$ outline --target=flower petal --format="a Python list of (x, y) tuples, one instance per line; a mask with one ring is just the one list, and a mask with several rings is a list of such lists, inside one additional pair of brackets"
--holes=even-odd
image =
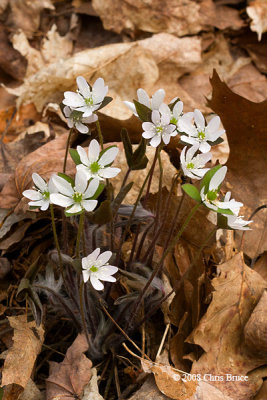
[(72, 111), (70, 107), (66, 106), (63, 108), (64, 115), (68, 118), (70, 117)]
[(99, 184), (99, 180), (95, 178), (89, 182), (88, 188), (86, 190), (84, 194), (84, 198), (86, 199), (90, 198), (94, 195), (98, 188)]
[(201, 110), (195, 109), (194, 112), (194, 120), (196, 124), (199, 129), (204, 130), (205, 126), (205, 120), (203, 114), (199, 111)]
[(159, 111), (155, 110), (153, 110), (152, 113), (151, 117), (153, 124), (157, 126), (158, 125), (160, 125), (161, 121), (160, 115)]
[(211, 179), (209, 185), (209, 190), (216, 190), (223, 181), (225, 177), (227, 171), (227, 167), (225, 165), (215, 172), (215, 173)]
[(189, 163), (192, 159), (199, 148), (199, 144), (195, 144), (190, 148), (188, 150), (186, 156), (186, 163)]
[[(80, 122), (76, 122), (75, 126), (77, 130), (81, 133), (85, 134), (89, 132), (89, 130), (87, 126)], [(88, 118), (90, 118), (89, 116)]]
[(88, 157), (90, 164), (96, 161), (98, 161), (100, 151), (100, 147), (98, 141), (94, 139), (92, 140), (91, 141), (88, 150)]
[(169, 116), (169, 120), (171, 117), (171, 111), (169, 107), (164, 103), (162, 103), (159, 108), (159, 111), (162, 115), (165, 114)]
[(85, 210), (89, 212), (93, 211), (96, 207), (98, 202), (97, 200), (82, 200), (81, 204)]
[(206, 131), (212, 134), (213, 133), (214, 133), (219, 129), (220, 125), (220, 120), (219, 116), (216, 116), (212, 118), (209, 122), (207, 126)]
[[(88, 158), (86, 152), (83, 147), (79, 146), (77, 146), (77, 151), (79, 155), (81, 162), (84, 166), (89, 167), (90, 165), (89, 159)], [(79, 165), (81, 165), (80, 163)]]
[[(83, 268), (88, 268), (89, 268), (94, 264), (100, 253), (100, 248), (98, 248), (96, 249), (86, 257), (82, 258), (82, 262)], [(84, 263), (86, 266), (84, 267)]]
[(72, 187), (71, 184), (61, 177), (57, 175), (53, 175), (52, 180), (53, 180), (53, 184), (55, 185), (59, 192), (67, 196), (72, 196), (74, 192)]
[(36, 187), (41, 190), (41, 192), (47, 191), (48, 189), (47, 183), (44, 180), (39, 174), (35, 173), (33, 173), (32, 176), (33, 181)]
[(103, 265), (107, 263), (111, 257), (112, 256), (112, 252), (110, 251), (106, 251), (99, 255), (99, 256), (97, 260), (97, 261)]
[(150, 144), (152, 147), (156, 147), (160, 144), (161, 140), (161, 136), (160, 135), (156, 135), (151, 139)]
[(144, 89), (140, 88), (137, 91), (137, 95), (139, 103), (140, 103), (148, 107), (149, 109), (150, 107), (150, 100), (148, 95)]
[(87, 282), (90, 276), (90, 272), (86, 270), (84, 270), (82, 271), (83, 277), (83, 279), (85, 283)]
[(109, 167), (108, 167), (101, 169), (99, 172), (99, 176), (106, 179), (112, 178), (116, 176), (120, 173), (121, 169), (117, 168)]
[(64, 93), (65, 98), (64, 99), (62, 103), (72, 108), (76, 108), (79, 107), (84, 106), (85, 103), (83, 98), (79, 94), (72, 92), (69, 91)]
[(177, 119), (179, 118), (183, 110), (183, 103), (182, 101), (178, 101), (175, 105), (173, 109), (173, 116)]
[(35, 190), (26, 190), (22, 192), (23, 196), (29, 199), (34, 201), (41, 200), (43, 197), (41, 193)]
[(151, 103), (151, 109), (154, 110), (158, 110), (160, 106), (163, 102), (165, 96), (165, 92), (164, 89), (159, 89), (159, 90), (155, 92), (152, 96)]
[(143, 130), (146, 131), (153, 131), (153, 133), (155, 129), (155, 125), (150, 122), (143, 122), (142, 125)]
[(92, 89), (92, 97), (94, 104), (97, 104), (102, 102), (108, 91), (108, 86), (106, 86), (105, 87), (103, 78), (98, 78), (95, 82)]
[(99, 268), (98, 274), (102, 276), (105, 276), (112, 275), (118, 272), (118, 268), (115, 266), (110, 265), (106, 265), (104, 266)]
[(41, 207), (41, 211), (46, 211), (48, 208), (50, 204), (49, 200), (43, 200), (43, 203)]
[(197, 136), (197, 132), (196, 129), (191, 122), (191, 120), (187, 115), (186, 117), (185, 115), (181, 117), (178, 122), (178, 127), (180, 132), (184, 132), (189, 135), (192, 136)]
[(209, 150), (211, 149), (211, 146), (206, 142), (202, 142), (200, 145), (199, 149), (202, 153), (206, 153), (210, 151)]
[(71, 214), (75, 214), (80, 212), (82, 211), (82, 207), (80, 203), (76, 203), (74, 204), (73, 205), (73, 206), (66, 210), (67, 212)]
[(76, 80), (78, 88), (83, 97), (88, 98), (90, 98), (91, 95), (89, 86), (87, 82), (84, 77), (80, 76), (78, 76)]
[(87, 178), (87, 174), (82, 170), (79, 169), (76, 174), (75, 177), (75, 189), (80, 193), (84, 193), (87, 187), (88, 182)]
[(99, 161), (99, 165), (100, 165), (103, 167), (112, 163), (116, 157), (119, 151), (118, 147), (116, 146), (114, 146), (105, 151), (101, 157), (100, 157)]
[(68, 207), (72, 205), (73, 203), (74, 202), (72, 198), (65, 196), (59, 193), (54, 193), (50, 195), (50, 199), (51, 203), (64, 207)]
[(104, 289), (104, 285), (94, 276), (91, 274), (90, 280), (93, 287), (97, 290), (102, 290)]
[(127, 101), (123, 101), (124, 104), (136, 115), (137, 115), (136, 109), (134, 103)]

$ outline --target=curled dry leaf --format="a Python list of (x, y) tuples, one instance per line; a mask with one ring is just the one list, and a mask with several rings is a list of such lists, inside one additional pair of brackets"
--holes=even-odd
[(267, 4), (265, 0), (256, 0), (251, 2), (250, 2), (248, 7), (246, 9), (248, 15), (252, 20), (250, 26), (250, 27), (253, 32), (257, 32), (258, 36), (258, 40), (260, 41), (263, 33), (267, 31)]
[[(219, 115), (226, 130), (230, 149), (230, 156), (227, 164), (228, 170), (226, 178), (226, 190), (230, 190), (235, 199), (244, 203), (243, 213), (246, 220), (256, 208), (267, 203), (267, 193), (266, 178), (264, 173), (267, 169), (266, 155), (267, 135), (267, 100), (260, 103), (255, 103), (240, 96), (232, 91), (225, 83), (221, 81), (216, 71), (215, 71), (211, 80), (213, 90), (211, 100), (208, 101), (208, 106)], [(244, 252), (253, 258), (267, 249), (266, 244), (267, 244), (265, 227), (265, 219), (267, 215), (266, 209), (261, 211), (253, 217), (254, 223), (251, 225), (252, 231), (246, 232), (244, 239)], [(240, 233), (236, 231), (236, 239), (240, 238)]]
[(248, 372), (263, 365), (266, 361), (266, 353), (265, 360), (257, 355), (250, 353), (244, 341), (244, 328), (261, 296), (267, 284), (258, 274), (245, 265), (242, 254), (239, 253), (230, 260), (219, 267), (220, 274), (211, 281), (214, 288), (213, 297), (206, 313), (202, 318), (199, 323), (187, 340), (189, 343), (193, 343), (202, 347), (205, 352), (198, 360), (193, 363), (191, 374), (207, 374), (223, 376), (225, 380), (212, 383), (226, 395), (236, 400), (247, 400), (252, 399), (257, 392), (262, 382), (261, 378), (256, 378), (250, 377), (248, 381), (226, 381), (226, 374), (239, 375), (247, 376)]
[(83, 394), (82, 400), (104, 400), (104, 398), (99, 394), (98, 383), (97, 371), (96, 368), (92, 368), (91, 370), (92, 376), (88, 384), (85, 386)]
[(244, 334), (245, 342), (250, 351), (259, 355), (259, 356), (267, 352), (267, 318), (266, 314), (267, 306), (267, 292), (264, 291), (258, 303), (245, 326), (244, 330)]
[(19, 385), (23, 388), (25, 388), (30, 378), (37, 356), (40, 352), (44, 338), (44, 330), (42, 326), (37, 327), (34, 321), (28, 323), (25, 315), (19, 315), (21, 316), (8, 317), (11, 327), (14, 328), (13, 345), (8, 351), (2, 374), (2, 386), (14, 384)]
[(88, 344), (85, 335), (79, 334), (67, 351), (64, 360), (60, 363), (50, 362), (50, 375), (46, 381), (47, 391), (47, 400), (53, 400), (66, 397), (73, 400), (81, 396), (85, 387), (89, 382), (92, 376), (92, 370), (91, 372), (92, 362), (83, 354), (88, 348)]

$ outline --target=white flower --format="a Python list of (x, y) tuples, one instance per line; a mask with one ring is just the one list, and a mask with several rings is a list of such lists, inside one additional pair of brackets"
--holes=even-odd
[(121, 170), (117, 168), (108, 167), (114, 160), (118, 153), (118, 148), (114, 146), (108, 149), (100, 156), (100, 148), (99, 143), (94, 138), (90, 143), (88, 150), (88, 157), (85, 150), (80, 146), (77, 147), (77, 151), (80, 157), (82, 164), (77, 165), (77, 171), (82, 170), (86, 173), (87, 179), (94, 178), (99, 180), (103, 180), (107, 178), (112, 178), (116, 176)]
[(144, 131), (141, 135), (146, 139), (151, 139), (150, 142), (151, 146), (156, 147), (161, 143), (161, 139), (167, 145), (170, 141), (170, 136), (176, 136), (177, 134), (176, 130), (176, 126), (170, 124), (170, 117), (165, 114), (161, 115), (159, 111), (153, 110), (151, 116), (152, 122), (143, 122), (142, 127)]
[(118, 267), (106, 264), (112, 255), (112, 251), (106, 251), (100, 254), (100, 249), (98, 248), (86, 257), (82, 258), (83, 278), (84, 282), (87, 282), (89, 278), (93, 287), (97, 290), (103, 290), (104, 286), (100, 280), (105, 281), (114, 282), (117, 280), (112, 275), (118, 271)]
[(104, 81), (102, 78), (98, 78), (93, 85), (92, 90), (85, 79), (80, 75), (76, 80), (78, 88), (78, 92), (76, 93), (68, 91), (64, 93), (64, 97), (63, 104), (83, 113), (83, 118), (88, 117), (92, 115), (100, 106), (106, 95), (108, 91), (108, 86), (104, 86)]
[(92, 200), (89, 198), (93, 197), (97, 190), (100, 182), (96, 179), (91, 180), (88, 186), (88, 181), (86, 175), (83, 171), (77, 171), (75, 178), (75, 185), (74, 187), (67, 181), (63, 178), (56, 175), (52, 177), (53, 182), (59, 192), (55, 194), (51, 194), (50, 198), (52, 203), (66, 208), (66, 212), (70, 214), (78, 213), (84, 210), (89, 211), (94, 210), (97, 204), (97, 200)]
[(224, 200), (224, 202), (227, 202), (228, 206), (228, 207), (233, 213), (233, 214), (237, 216), (239, 213), (240, 208), (244, 205), (242, 204), (244, 203), (238, 202), (233, 199), (230, 200), (231, 194), (230, 190), (229, 192), (226, 193)]
[[(164, 103), (160, 106), (159, 110), (161, 114), (165, 114), (169, 116), (170, 120), (170, 123), (175, 125), (176, 127), (178, 126), (178, 122), (182, 115), (183, 111), (183, 103), (182, 101), (178, 101), (174, 106), (172, 112), (168, 105), (164, 104)], [(174, 101), (176, 100), (175, 98)]]
[(252, 230), (247, 225), (253, 222), (254, 221), (246, 221), (242, 219), (243, 217), (244, 216), (229, 215), (225, 215), (227, 219), (227, 224), (230, 228), (240, 230)]
[(75, 127), (79, 132), (84, 133), (88, 133), (89, 131), (88, 127), (83, 124), (89, 124), (97, 121), (99, 119), (98, 118), (96, 114), (92, 114), (91, 116), (85, 118), (83, 117), (83, 113), (81, 111), (73, 110), (69, 107), (65, 106), (63, 110), (64, 113), (67, 120), (67, 124), (69, 128), (71, 128)]
[(204, 153), (208, 152), (212, 146), (207, 142), (214, 142), (225, 132), (223, 129), (219, 129), (220, 125), (220, 118), (217, 116), (213, 117), (209, 122), (207, 126), (205, 126), (205, 121), (204, 117), (201, 112), (197, 109), (195, 109), (193, 115), (195, 125), (192, 124), (191, 119), (192, 113), (186, 113), (179, 119), (178, 123), (178, 127), (180, 131), (185, 133), (189, 136), (183, 135), (181, 136), (181, 140), (192, 145), (196, 144), (200, 144), (199, 150)]
[[(137, 91), (138, 102), (144, 105), (152, 110), (159, 110), (160, 107), (163, 102), (165, 95), (165, 91), (162, 89), (157, 90), (152, 96), (151, 100), (148, 95), (144, 89), (140, 88)], [(124, 101), (124, 103), (134, 114), (134, 115), (138, 116), (134, 103), (128, 101)]]
[(195, 153), (197, 152), (199, 148), (199, 147), (198, 143), (190, 148), (184, 147), (181, 153), (180, 160), (184, 175), (189, 177), (193, 179), (201, 179), (209, 169), (210, 168), (203, 168), (207, 162), (211, 160), (212, 156), (212, 154), (211, 153), (199, 154), (194, 157)]
[(36, 188), (35, 190), (26, 190), (21, 194), (32, 201), (28, 202), (30, 206), (39, 207), (43, 211), (47, 210), (51, 201), (50, 196), (53, 193), (57, 191), (54, 185), (51, 177), (48, 183), (48, 185), (44, 180), (39, 174), (33, 172), (32, 177), (32, 178)]

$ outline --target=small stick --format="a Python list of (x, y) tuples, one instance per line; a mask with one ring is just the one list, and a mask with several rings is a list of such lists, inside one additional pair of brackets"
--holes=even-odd
[(168, 331), (170, 327), (170, 323), (168, 323), (165, 329), (160, 345), (157, 353), (156, 358), (157, 359), (161, 352), (166, 338)]

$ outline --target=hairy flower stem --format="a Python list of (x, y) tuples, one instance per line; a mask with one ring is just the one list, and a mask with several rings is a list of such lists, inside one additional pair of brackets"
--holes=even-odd
[(132, 315), (127, 326), (127, 328), (132, 325), (131, 324), (131, 323), (135, 318), (146, 293), (150, 285), (154, 278), (159, 272), (163, 266), (163, 263), (166, 257), (178, 242), (185, 229), (186, 229), (190, 221), (198, 209), (201, 205), (201, 203), (197, 203), (199, 204), (196, 204), (188, 215), (182, 226), (179, 231), (175, 236), (167, 248), (164, 252), (161, 258), (146, 284), (136, 300)]
[(96, 124), (98, 134), (99, 142), (100, 142), (101, 150), (103, 150), (103, 137), (100, 124), (98, 120), (97, 119)]
[(73, 132), (73, 128), (71, 128), (69, 132), (69, 133), (66, 146), (64, 161), (63, 168), (63, 173), (67, 172), (66, 171), (66, 168), (68, 153), (69, 150), (71, 137)]
[[(64, 278), (63, 269), (63, 265), (61, 253), (60, 247), (56, 230), (55, 217), (54, 213), (54, 209), (53, 204), (50, 204), (51, 219), (52, 225), (53, 234), (56, 247), (58, 255), (59, 261), (60, 270), (63, 280)], [(64, 283), (65, 285), (65, 280)]]
[(76, 245), (75, 254), (76, 258), (80, 258), (80, 244), (82, 232), (83, 231), (84, 221), (85, 212), (83, 210), (82, 214), (80, 214), (79, 224), (77, 236)]
[(177, 223), (177, 219), (179, 214), (182, 207), (183, 202), (185, 198), (185, 192), (183, 192), (181, 200), (176, 210), (176, 212), (172, 222), (172, 225), (167, 238), (165, 242), (164, 248), (164, 252), (166, 250), (170, 241), (176, 225)]
[(138, 324), (136, 327), (136, 329), (140, 326), (152, 315), (156, 312), (163, 302), (167, 300), (174, 292), (176, 293), (179, 291), (183, 284), (186, 278), (188, 277), (199, 258), (203, 250), (209, 242), (212, 237), (218, 228), (216, 226), (209, 234), (199, 249), (197, 253), (189, 267), (183, 275), (179, 281), (170, 292), (166, 295), (152, 308), (150, 310)]
[(90, 348), (90, 342), (88, 334), (86, 322), (84, 310), (84, 302), (83, 298), (84, 292), (84, 281), (82, 280), (79, 291), (80, 307), (81, 316), (83, 328), (85, 335), (89, 346)]

